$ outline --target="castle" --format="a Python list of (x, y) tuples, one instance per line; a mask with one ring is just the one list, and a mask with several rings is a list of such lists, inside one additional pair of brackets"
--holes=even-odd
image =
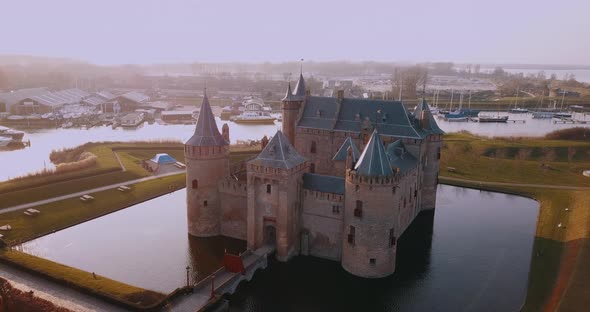
[(278, 131), (270, 140), (264, 138), (262, 152), (254, 158), (230, 165), (229, 156), (229, 127), (225, 123), (220, 134), (206, 94), (204, 98), (194, 134), (184, 145), (187, 170), (187, 201), (188, 233), (200, 237), (222, 235), (246, 240), (248, 247), (253, 250), (267, 244), (275, 245), (277, 259), (284, 262), (296, 255), (309, 255), (339, 261), (347, 272), (361, 277), (376, 278), (392, 274), (395, 270), (397, 240), (411, 223), (421, 210), (434, 209), (443, 131), (438, 126), (424, 99), (411, 114), (400, 102), (377, 100), (344, 98), (342, 91), (335, 97), (314, 97), (306, 90), (304, 78), (301, 74), (293, 92), (290, 85), (282, 102), (283, 120), (282, 131)]

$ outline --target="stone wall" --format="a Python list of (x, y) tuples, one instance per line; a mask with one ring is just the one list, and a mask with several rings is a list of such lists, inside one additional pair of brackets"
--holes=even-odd
[(247, 239), (246, 235), (247, 229), (247, 186), (245, 182), (237, 181), (233, 178), (229, 177), (219, 183), (219, 188), (221, 207), (221, 235), (227, 236), (243, 240)]
[[(343, 173), (338, 171), (334, 166), (332, 160), (333, 157), (349, 135), (357, 147), (361, 152), (364, 145), (361, 145), (360, 133), (323, 130), (297, 127), (296, 136), (294, 146), (299, 153), (304, 157), (309, 159), (310, 163), (314, 164), (315, 173), (326, 175), (343, 176)], [(312, 150), (312, 145), (315, 141), (315, 154)]]
[(344, 212), (344, 195), (326, 193), (309, 190), (303, 190), (302, 211), (302, 235), (307, 235), (307, 250), (302, 250), (302, 253), (322, 258), (339, 261), (341, 257), (342, 235), (342, 223)]

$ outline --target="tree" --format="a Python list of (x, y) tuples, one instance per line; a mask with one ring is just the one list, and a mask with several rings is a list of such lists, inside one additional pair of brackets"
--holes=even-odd
[(394, 94), (394, 96), (400, 94), (400, 86), (401, 88), (401, 93), (403, 98), (409, 98), (413, 99), (417, 98), (417, 86), (420, 85), (425, 84), (427, 80), (427, 71), (424, 67), (416, 65), (416, 66), (409, 67), (404, 69), (397, 69), (392, 80), (393, 82), (392, 91)]
[(0, 90), (7, 90), (8, 88), (8, 81), (5, 73), (3, 69), (0, 66)]

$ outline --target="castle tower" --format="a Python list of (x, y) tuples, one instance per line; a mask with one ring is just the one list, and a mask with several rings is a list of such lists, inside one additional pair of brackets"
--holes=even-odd
[(424, 155), (423, 161), (419, 164), (422, 166), (421, 210), (434, 209), (436, 204), (436, 193), (437, 189), (439, 168), (443, 136), (444, 132), (438, 126), (426, 101), (423, 99), (416, 108), (414, 112), (414, 117), (418, 123), (418, 126), (429, 133), (423, 141)]
[(360, 156), (360, 152), (350, 137), (347, 137), (341, 146), (332, 159), (332, 166), (333, 166), (331, 174), (337, 176), (344, 177), (346, 173), (346, 169), (352, 167), (350, 166), (347, 167), (348, 154), (350, 148), (351, 155), (350, 160), (353, 168)]
[(308, 168), (308, 163), (295, 149), (281, 131), (277, 131), (258, 156), (254, 159), (248, 162), (247, 171), (248, 186), (247, 239), (248, 248), (254, 250), (264, 245), (275, 245), (277, 260), (286, 261), (291, 257), (299, 253), (300, 213), (300, 186), (303, 174)]
[(306, 91), (305, 82), (301, 72), (299, 79), (295, 88), (295, 92), (291, 91), (290, 82), (285, 96), (282, 100), (282, 110), (283, 116), (282, 131), (289, 141), (293, 144), (295, 144), (295, 131), (296, 125), (300, 110), (305, 99), (306, 95)]
[[(378, 278), (392, 274), (395, 270), (396, 248), (396, 239), (402, 231), (398, 227), (398, 207), (399, 195), (396, 195), (395, 189), (399, 181), (396, 172), (392, 169), (382, 142), (378, 134), (374, 131), (354, 168), (347, 168), (345, 180), (345, 208), (343, 226), (342, 255), (342, 265), (344, 269), (354, 275), (369, 278)], [(348, 157), (352, 157), (352, 148), (349, 148)]]
[(200, 237), (220, 235), (220, 223), (221, 209), (218, 188), (218, 184), (222, 178), (229, 176), (229, 143), (224, 137), (229, 138), (229, 130), (224, 124), (224, 136), (221, 135), (217, 127), (206, 93), (205, 92), (194, 134), (185, 144), (185, 159), (187, 170), (186, 178), (187, 200), (187, 217), (189, 234)]

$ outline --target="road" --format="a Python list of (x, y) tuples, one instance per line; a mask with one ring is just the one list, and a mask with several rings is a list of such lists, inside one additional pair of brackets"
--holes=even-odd
[(76, 197), (79, 197), (85, 194), (89, 194), (103, 191), (120, 187), (120, 186), (134, 184), (138, 183), (152, 180), (160, 178), (180, 174), (186, 171), (177, 171), (154, 176), (151, 176), (119, 183), (109, 185), (74, 193), (55, 197), (43, 200), (23, 204), (5, 208), (0, 209), (0, 213), (10, 212), (17, 210), (30, 208), (41, 205), (54, 202)]
[(538, 184), (531, 184), (496, 182), (492, 182), (472, 180), (456, 178), (444, 176), (440, 176), (439, 179), (455, 182), (459, 182), (468, 183), (476, 185), (499, 186), (525, 187), (540, 188), (558, 189), (571, 190), (590, 190), (590, 187), (586, 187), (566, 186), (560, 185)]

